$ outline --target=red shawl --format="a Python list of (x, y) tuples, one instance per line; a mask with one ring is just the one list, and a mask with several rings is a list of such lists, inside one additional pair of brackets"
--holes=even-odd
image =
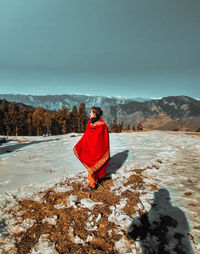
[(102, 119), (98, 119), (100, 120), (96, 122), (92, 125), (89, 124), (91, 124), (91, 120), (88, 121), (84, 135), (82, 137), (73, 149), (74, 153), (81, 162), (86, 168), (87, 169), (89, 174), (92, 175), (100, 169), (104, 164), (110, 160), (110, 159), (109, 136), (107, 126)]

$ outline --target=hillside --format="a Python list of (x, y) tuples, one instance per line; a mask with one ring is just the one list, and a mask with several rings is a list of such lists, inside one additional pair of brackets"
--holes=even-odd
[(144, 102), (137, 102), (133, 101), (125, 104), (121, 104), (116, 106), (112, 106), (106, 109), (104, 116), (106, 119), (110, 120), (109, 116), (116, 121), (119, 122), (123, 121), (125, 126), (130, 125), (130, 126), (137, 125), (140, 121), (144, 127), (152, 129), (175, 130), (186, 130), (197, 131), (200, 126), (200, 101), (194, 99), (186, 96), (171, 96), (169, 97), (165, 97), (161, 99), (151, 100)]
[(144, 128), (166, 130), (175, 130), (200, 131), (200, 101), (187, 96), (174, 96), (164, 97), (160, 99), (153, 99), (149, 100), (142, 98), (129, 99), (121, 98), (112, 98), (100, 96), (74, 95), (50, 95), (46, 96), (18, 95), (0, 95), (0, 98), (4, 98), (10, 101), (14, 101), (20, 103), (22, 103), (36, 107), (41, 106), (46, 109), (51, 110), (56, 109), (60, 109), (64, 106), (71, 109), (75, 106), (79, 107), (80, 103), (84, 102), (86, 105), (86, 110), (88, 115), (91, 107), (95, 105), (102, 108), (104, 112), (103, 118), (109, 126), (113, 120), (120, 124), (122, 121), (126, 129), (129, 125), (131, 129), (138, 125), (139, 121), (142, 123)]

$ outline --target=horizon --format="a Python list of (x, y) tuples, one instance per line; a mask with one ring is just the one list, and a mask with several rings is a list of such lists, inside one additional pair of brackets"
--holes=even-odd
[(171, 97), (189, 97), (196, 100), (200, 100), (200, 98), (190, 96), (186, 95), (169, 95), (161, 97), (145, 97), (139, 96), (135, 97), (117, 96), (110, 96), (100, 95), (82, 94), (48, 94), (44, 95), (32, 94), (18, 94), (20, 93), (13, 94), (15, 93), (1, 94), (0, 92), (0, 96), (3, 95), (11, 95), (18, 96), (16, 95), (23, 96), (36, 96), (41, 97), (52, 96), (80, 96), (97, 97), (103, 97), (108, 98), (127, 99), (127, 100), (136, 99), (160, 100), (164, 98)]

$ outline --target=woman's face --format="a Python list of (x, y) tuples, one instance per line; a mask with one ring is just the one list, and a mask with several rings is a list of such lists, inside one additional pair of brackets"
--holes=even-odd
[(96, 114), (91, 110), (90, 114), (90, 118), (95, 118), (96, 116)]

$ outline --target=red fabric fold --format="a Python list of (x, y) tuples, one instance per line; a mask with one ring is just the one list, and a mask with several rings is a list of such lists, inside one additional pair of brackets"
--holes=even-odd
[(82, 137), (75, 146), (73, 150), (75, 154), (77, 157), (86, 168), (88, 171), (88, 173), (96, 178), (100, 178), (104, 176), (106, 174), (106, 170), (108, 162), (110, 158), (109, 137), (107, 125), (105, 123), (102, 119), (99, 119), (99, 121), (94, 123), (95, 124), (91, 125), (91, 120), (88, 121), (84, 135)]

